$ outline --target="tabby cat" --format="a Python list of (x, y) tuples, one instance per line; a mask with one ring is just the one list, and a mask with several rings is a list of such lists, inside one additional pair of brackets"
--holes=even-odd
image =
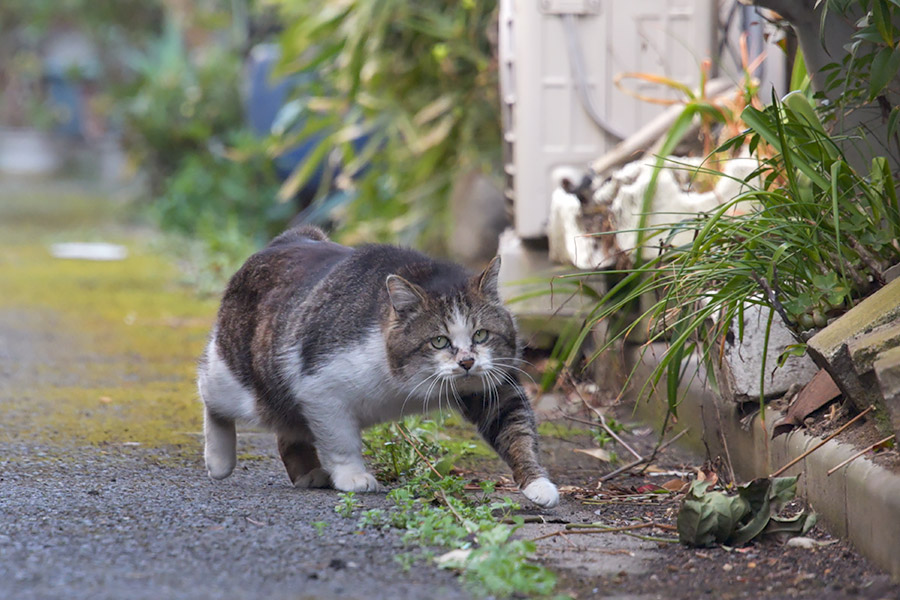
[(321, 230), (306, 226), (286, 231), (253, 256), (234, 274), (226, 288), (211, 337), (199, 366), (198, 387), (205, 406), (205, 460), (210, 478), (222, 479), (231, 475), (236, 463), (236, 420), (262, 426), (276, 432), (278, 448), (290, 479), (296, 487), (329, 487), (345, 491), (376, 491), (380, 487), (363, 462), (360, 429), (405, 415), (452, 406), (477, 426), (480, 433), (512, 469), (513, 475), (525, 496), (543, 508), (557, 505), (558, 491), (538, 461), (535, 421), (528, 399), (516, 380), (520, 350), (515, 322), (498, 297), (499, 258), (475, 276), (453, 263), (434, 260), (416, 251), (383, 245), (368, 245), (353, 249), (331, 242)]

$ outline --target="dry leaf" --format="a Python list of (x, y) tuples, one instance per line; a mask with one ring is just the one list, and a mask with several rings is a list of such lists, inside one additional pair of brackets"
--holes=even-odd
[(671, 470), (667, 469), (663, 469), (656, 465), (651, 464), (644, 469), (644, 472), (651, 475), (654, 474), (665, 473)]
[(684, 490), (689, 486), (689, 482), (679, 479), (672, 479), (662, 484), (661, 487), (671, 492), (680, 492)]
[(840, 396), (842, 393), (826, 370), (822, 369), (810, 380), (798, 394), (788, 409), (786, 416), (774, 424), (772, 438), (788, 432), (801, 425), (806, 417)]
[(435, 558), (434, 560), (440, 568), (462, 568), (468, 559), (472, 551), (471, 549), (455, 549)]
[(708, 487), (711, 488), (715, 486), (718, 481), (718, 475), (714, 470), (704, 467), (698, 469), (696, 480), (697, 482), (709, 481), (710, 482)]
[(610, 453), (600, 448), (596, 448), (582, 449), (577, 448), (572, 451), (591, 456), (600, 460), (604, 462), (610, 462), (611, 458)]

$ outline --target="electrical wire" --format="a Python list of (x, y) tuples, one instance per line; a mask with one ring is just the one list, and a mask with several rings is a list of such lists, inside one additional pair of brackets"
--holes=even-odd
[(594, 104), (588, 88), (586, 73), (578, 35), (575, 14), (562, 14), (561, 18), (566, 35), (567, 47), (576, 90), (585, 111), (594, 123), (605, 133), (617, 142), (623, 140), (624, 136), (607, 122), (599, 113)]

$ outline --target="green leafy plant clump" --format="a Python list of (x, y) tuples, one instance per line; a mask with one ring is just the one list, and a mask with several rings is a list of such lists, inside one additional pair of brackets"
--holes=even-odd
[[(509, 498), (495, 498), (493, 482), (481, 482), (478, 493), (467, 492), (467, 480), (448, 473), (452, 458), (460, 456), (461, 450), (438, 439), (434, 422), (411, 416), (404, 423), (378, 427), (366, 433), (366, 443), (376, 471), (400, 483), (387, 494), (394, 505), (390, 510), (372, 509), (361, 511), (358, 499), (352, 494), (341, 494), (334, 511), (346, 518), (358, 515), (358, 526), (380, 529), (391, 528), (402, 530), (404, 542), (413, 550), (397, 558), (407, 568), (419, 559), (435, 559), (441, 567), (459, 570), (471, 591), (480, 595), (498, 597), (522, 596), (545, 597), (552, 593), (556, 578), (552, 572), (534, 563), (535, 543), (528, 540), (516, 539), (512, 535), (523, 525), (523, 519), (513, 513), (520, 507)], [(435, 548), (442, 549), (443, 554), (435, 558)]]
[(279, 182), (263, 140), (258, 139), (245, 127), (240, 90), (243, 56), (241, 44), (235, 40), (190, 46), (190, 38), (218, 33), (226, 22), (236, 26), (237, 17), (225, 11), (203, 12), (199, 7), (190, 28), (170, 14), (157, 38), (126, 54), (132, 78), (118, 90), (125, 145), (146, 176), (148, 196), (147, 213), (166, 231), (194, 241), (189, 262), (199, 263), (197, 287), (217, 289), (245, 258), (286, 226), (296, 209), (292, 203), (277, 201)]

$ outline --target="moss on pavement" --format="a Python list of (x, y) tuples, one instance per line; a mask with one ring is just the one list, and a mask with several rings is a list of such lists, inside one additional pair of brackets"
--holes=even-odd
[[(161, 251), (161, 238), (152, 230), (129, 222), (133, 209), (101, 193), (58, 184), (32, 185), (0, 189), (0, 314), (16, 321), (26, 320), (30, 325), (6, 341), (5, 354), (15, 359), (32, 338), (43, 339), (40, 355), (27, 365), (30, 378), (17, 377), (13, 371), (0, 386), (0, 417), (7, 436), (59, 448), (77, 444), (137, 444), (150, 447), (198, 448), (201, 413), (194, 385), (194, 367), (215, 314), (216, 300), (201, 298), (180, 283), (178, 269)], [(53, 258), (50, 245), (64, 241), (103, 241), (126, 245), (129, 254), (124, 260), (107, 262)]]

